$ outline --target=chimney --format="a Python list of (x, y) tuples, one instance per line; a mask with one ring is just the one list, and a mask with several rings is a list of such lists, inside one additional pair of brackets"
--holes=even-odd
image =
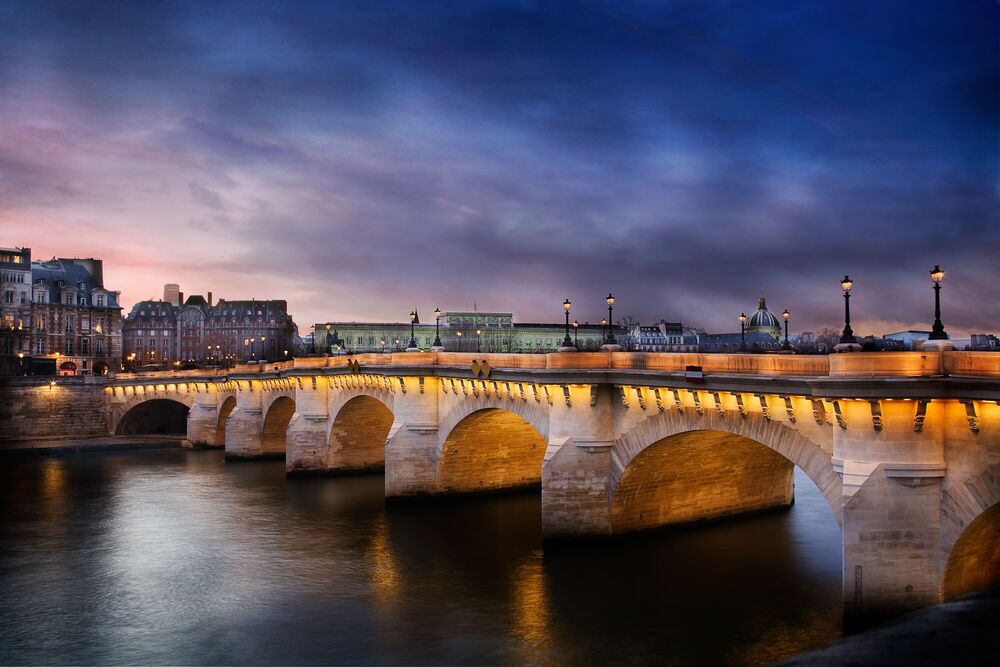
[(209, 306), (212, 306), (213, 299), (213, 295), (211, 291), (207, 291), (207, 302)]
[(184, 294), (181, 290), (180, 292), (179, 290), (177, 298), (177, 303), (174, 305), (181, 306), (184, 304)]

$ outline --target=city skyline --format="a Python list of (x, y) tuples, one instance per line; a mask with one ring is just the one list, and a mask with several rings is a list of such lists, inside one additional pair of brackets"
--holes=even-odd
[(264, 5), (132, 7), (107, 3), (85, 9), (14, 2), (0, 5), (0, 20), (15, 28), (0, 47), (0, 183), (0, 229), (6, 245), (31, 246), (35, 257), (97, 256), (126, 305), (162, 294), (162, 283), (178, 282), (184, 291), (232, 299), (285, 299), (304, 334), (312, 322), (334, 319), (404, 321), (409, 310), (481, 308), (515, 313), (521, 321), (558, 321), (567, 295), (579, 321), (599, 321), (608, 290), (619, 298), (615, 313), (649, 321), (677, 319), (713, 331), (738, 331), (737, 315), (753, 308), (762, 286), (772, 311), (791, 310), (793, 331), (842, 326), (841, 275), (855, 278), (853, 313), (858, 334), (930, 327), (934, 315), (929, 268), (944, 266), (944, 320), (950, 334), (993, 331), (1000, 320), (1000, 303), (984, 297), (997, 281), (997, 45), (992, 24), (973, 7), (955, 8), (943, 3), (827, 6), (823, 3), (729, 12), (722, 3), (674, 4), (659, 11), (601, 5), (415, 7), (387, 4), (377, 15), (352, 6), (277, 8)]

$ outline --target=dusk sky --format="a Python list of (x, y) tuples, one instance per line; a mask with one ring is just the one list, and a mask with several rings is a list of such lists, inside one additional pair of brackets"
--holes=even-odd
[(414, 305), (428, 322), (434, 308), (513, 311), (520, 321), (558, 321), (567, 295), (579, 320), (598, 321), (609, 289), (618, 297), (617, 313), (652, 323), (662, 318), (716, 331), (738, 331), (737, 314), (753, 309), (763, 286), (771, 311), (792, 310), (792, 331), (842, 325), (841, 277), (849, 272), (856, 282), (853, 308), (859, 335), (930, 325), (934, 306), (928, 271), (937, 262), (945, 268), (944, 321), (950, 333), (1000, 331), (1000, 17), (995, 0), (838, 2), (338, 2), (320, 3), (0, 1), (0, 246), (31, 246), (34, 257), (93, 256), (104, 258), (106, 286), (121, 290), (123, 304), (162, 295), (162, 283), (176, 281), (187, 294), (213, 292), (217, 298), (285, 298), (303, 334), (315, 320), (403, 320)]

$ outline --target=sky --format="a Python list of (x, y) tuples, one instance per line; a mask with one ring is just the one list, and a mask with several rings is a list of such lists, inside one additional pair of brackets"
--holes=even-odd
[(754, 309), (762, 288), (772, 311), (790, 310), (792, 331), (842, 326), (841, 277), (848, 272), (855, 281), (851, 310), (858, 334), (929, 327), (934, 312), (929, 269), (944, 266), (944, 322), (952, 334), (1000, 330), (1000, 10), (996, 1), (610, 2), (69, 2), (0, 0), (0, 246), (31, 246), (34, 258), (89, 256), (104, 258), (106, 287), (121, 290), (123, 304), (162, 296), (162, 284), (175, 281), (186, 294), (213, 292), (216, 298), (284, 298), (301, 329), (325, 320), (404, 321), (415, 306), (427, 321), (435, 307), (513, 312), (519, 321), (560, 321), (567, 296), (579, 321), (598, 321), (609, 290), (617, 296), (616, 313), (651, 323), (664, 319), (717, 332), (738, 331), (737, 315)]

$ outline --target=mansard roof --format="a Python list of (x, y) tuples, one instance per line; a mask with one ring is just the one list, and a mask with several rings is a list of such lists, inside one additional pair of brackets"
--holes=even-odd
[(96, 292), (107, 296), (105, 308), (120, 308), (116, 293), (105, 289), (102, 281), (93, 275), (84, 264), (70, 258), (53, 258), (52, 260), (31, 262), (31, 280), (34, 291), (40, 285), (47, 289), (49, 303), (58, 303), (62, 300), (60, 292), (64, 288), (73, 288), (88, 299), (88, 304), (94, 306), (94, 301), (91, 297)]

